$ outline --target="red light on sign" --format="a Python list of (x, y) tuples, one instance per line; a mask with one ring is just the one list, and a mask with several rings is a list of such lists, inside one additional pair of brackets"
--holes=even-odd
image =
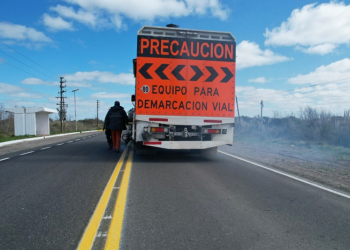
[(163, 143), (161, 142), (143, 142), (143, 145), (160, 145)]
[(222, 123), (222, 120), (204, 120), (205, 123)]
[(168, 119), (166, 118), (149, 118), (149, 121), (159, 121), (168, 122)]

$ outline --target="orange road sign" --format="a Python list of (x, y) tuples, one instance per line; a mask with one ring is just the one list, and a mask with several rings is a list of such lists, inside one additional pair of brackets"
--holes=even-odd
[(235, 52), (234, 43), (209, 42), (205, 40), (200, 41), (183, 39), (153, 38), (140, 36), (138, 39), (138, 49), (136, 83), (136, 114), (141, 115), (160, 115), (183, 116), (228, 117), (234, 117), (235, 94)]

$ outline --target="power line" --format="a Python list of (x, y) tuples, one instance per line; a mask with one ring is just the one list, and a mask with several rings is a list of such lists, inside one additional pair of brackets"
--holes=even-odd
[(24, 63), (9, 55), (2, 51), (0, 51), (0, 52), (13, 59), (14, 60), (15, 60), (20, 63), (38, 72), (39, 73), (44, 75), (54, 80), (56, 80), (50, 76), (46, 75), (46, 74), (41, 72), (34, 68)]
[[(79, 96), (86, 99), (94, 100), (94, 101), (96, 100), (88, 96), (82, 91), (78, 92), (77, 91), (77, 95), (81, 95)], [(67, 85), (67, 89), (71, 91), (74, 89), (72, 88), (68, 86)]]
[(14, 49), (8, 45), (1, 41), (0, 42), (1, 43), (17, 53), (29, 60), (42, 68), (59, 77), (60, 77), (59, 75), (46, 68), (32, 60), (26, 56)]
[[(41, 80), (40, 77), (39, 77), (28, 72), (17, 67), (12, 65), (1, 59), (0, 60), (0, 61), (14, 68), (16, 68), (16, 69), (21, 71), (25, 73), (35, 77)], [(52, 83), (48, 81), (44, 81), (44, 82), (48, 82), (48, 83), (52, 84)]]

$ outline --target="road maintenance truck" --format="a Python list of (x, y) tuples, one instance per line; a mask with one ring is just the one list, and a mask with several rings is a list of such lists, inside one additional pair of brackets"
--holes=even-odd
[(219, 145), (229, 145), (233, 143), (235, 99), (235, 75), (236, 41), (232, 34), (228, 32), (223, 32), (187, 29), (178, 28), (174, 24), (169, 27), (162, 27), (144, 26), (138, 31), (137, 40), (137, 58), (133, 60), (134, 65), (135, 85), (135, 95), (132, 96), (132, 101), (136, 103), (132, 129), (133, 137), (136, 143), (136, 149), (140, 151), (153, 147), (168, 149), (189, 149), (206, 154), (215, 154)]

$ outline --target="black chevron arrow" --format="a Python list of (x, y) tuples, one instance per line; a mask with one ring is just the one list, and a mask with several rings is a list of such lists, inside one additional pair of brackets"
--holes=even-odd
[(163, 71), (166, 69), (169, 64), (162, 64), (156, 69), (155, 73), (163, 80), (168, 80), (168, 78), (164, 73)]
[(221, 82), (225, 82), (225, 83), (229, 81), (234, 75), (232, 73), (229, 69), (225, 67), (221, 67), (221, 68), (226, 75), (221, 81)]
[(181, 80), (181, 81), (185, 80), (181, 74), (180, 75), (180, 71), (186, 66), (184, 65), (178, 65), (171, 73), (174, 75), (177, 80)]
[(191, 81), (198, 81), (198, 80), (203, 74), (203, 73), (199, 68), (198, 66), (193, 65), (189, 66), (194, 70), (195, 74), (190, 80)]
[(211, 74), (206, 80), (205, 82), (212, 82), (218, 75), (218, 74), (213, 67), (207, 66), (206, 67), (207, 69)]
[(139, 73), (146, 79), (154, 79), (148, 74), (147, 70), (154, 64), (152, 63), (146, 63), (140, 68)]

